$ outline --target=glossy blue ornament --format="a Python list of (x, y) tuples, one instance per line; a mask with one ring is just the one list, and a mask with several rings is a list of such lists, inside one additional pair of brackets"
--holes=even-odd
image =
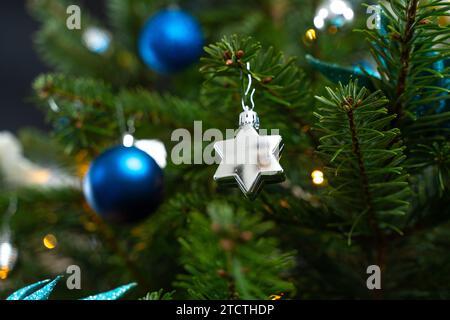
[(139, 54), (148, 67), (157, 72), (166, 74), (182, 70), (198, 60), (202, 52), (204, 41), (203, 33), (199, 24), (194, 17), (182, 10), (178, 9), (170, 8), (161, 11), (149, 18), (143, 27), (139, 36), (138, 43)]
[(120, 145), (108, 149), (93, 161), (84, 180), (83, 189), (86, 199), (90, 206), (101, 216), (107, 221), (119, 223), (124, 222), (134, 222), (146, 217), (155, 211), (161, 203), (163, 196), (163, 174), (161, 169), (152, 157), (143, 151), (133, 146), (127, 147)]

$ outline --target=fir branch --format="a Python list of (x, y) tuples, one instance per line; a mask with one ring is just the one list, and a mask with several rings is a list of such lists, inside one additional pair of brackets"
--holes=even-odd
[(155, 291), (147, 293), (148, 294), (144, 297), (139, 300), (172, 300), (174, 295), (175, 291), (168, 292), (164, 292), (163, 288), (158, 291)]
[[(304, 74), (297, 65), (294, 58), (286, 59), (282, 53), (276, 51), (272, 46), (264, 50), (261, 44), (248, 37), (240, 37), (234, 35), (230, 37), (224, 37), (221, 41), (204, 48), (208, 57), (202, 58), (202, 66), (200, 70), (205, 76), (204, 90), (205, 94), (204, 100), (206, 105), (223, 105), (225, 99), (226, 104), (224, 108), (235, 107), (239, 105), (244, 85), (240, 79), (245, 79), (250, 74), (253, 84), (256, 89), (255, 100), (257, 107), (256, 111), (266, 118), (272, 117), (272, 128), (275, 124), (280, 129), (291, 130), (292, 134), (296, 136), (306, 133), (312, 143), (316, 143), (317, 139), (310, 130), (310, 115), (311, 95), (309, 91), (309, 84)], [(295, 125), (295, 127), (285, 125), (287, 120)], [(250, 62), (250, 71), (246, 66), (246, 62)]]
[[(348, 220), (355, 221), (361, 214), (368, 215), (368, 225), (379, 242), (381, 238), (381, 230), (386, 229), (400, 215), (404, 215), (408, 206), (407, 197), (409, 190), (406, 175), (401, 165), (405, 158), (402, 147), (398, 144), (390, 146), (392, 142), (399, 134), (399, 129), (386, 129), (393, 116), (387, 115), (387, 108), (381, 108), (388, 101), (378, 92), (369, 95), (365, 88), (358, 91), (356, 83), (351, 83), (347, 86), (341, 86), (335, 91), (327, 88), (330, 98), (316, 97), (322, 102), (322, 106), (316, 115), (319, 120), (316, 127), (323, 133), (320, 141), (319, 152), (326, 162), (328, 175), (330, 182), (330, 191), (328, 203), (337, 213)], [(368, 233), (363, 227), (352, 228), (354, 234)]]
[(150, 284), (147, 279), (140, 270), (136, 264), (130, 257), (128, 251), (123, 248), (117, 238), (117, 236), (110, 227), (108, 227), (104, 221), (94, 212), (93, 212), (86, 203), (83, 207), (83, 211), (98, 227), (98, 231), (101, 236), (116, 255), (121, 258), (124, 264), (128, 269), (135, 279), (142, 285), (148, 288)]
[(142, 65), (133, 52), (126, 49), (114, 38), (110, 39), (109, 50), (101, 54), (91, 52), (84, 43), (83, 33), (91, 27), (107, 30), (97, 19), (92, 16), (83, 8), (81, 29), (69, 30), (66, 25), (67, 14), (66, 9), (71, 3), (65, 0), (36, 0), (27, 2), (30, 13), (43, 24), (33, 37), (38, 52), (43, 60), (59, 72), (79, 76), (87, 76), (102, 79), (118, 86), (133, 84), (140, 82), (148, 85), (151, 81), (150, 75)]
[(176, 286), (187, 289), (191, 298), (198, 299), (266, 299), (273, 293), (292, 291), (292, 284), (282, 279), (281, 274), (289, 269), (292, 265), (292, 253), (280, 253), (277, 247), (277, 240), (262, 236), (274, 226), (267, 222), (261, 222), (258, 215), (250, 215), (242, 209), (235, 210), (224, 202), (214, 201), (207, 206), (209, 218), (194, 210), (190, 214), (188, 229), (180, 239), (182, 247), (181, 260), (187, 274), (179, 276)]
[[(47, 113), (47, 119), (53, 123), (58, 138), (65, 146), (67, 152), (77, 152), (84, 149), (94, 156), (98, 151), (98, 147), (104, 145), (105, 139), (109, 142), (114, 139), (115, 133), (120, 134), (117, 123), (114, 118), (115, 112), (114, 95), (111, 87), (102, 81), (90, 79), (75, 79), (60, 75), (49, 75), (38, 76), (33, 85), (37, 100)], [(56, 112), (49, 108), (49, 101), (53, 101), (57, 108)], [(95, 122), (91, 121), (95, 118)]]
[[(330, 184), (330, 191), (327, 202), (332, 209), (345, 220), (351, 221), (351, 229), (347, 231), (349, 245), (353, 236), (369, 235), (370, 243), (361, 243), (362, 246), (373, 250), (375, 262), (383, 271), (386, 266), (386, 234), (393, 230), (398, 233), (399, 216), (404, 216), (408, 207), (408, 196), (410, 192), (407, 177), (401, 165), (405, 158), (402, 147), (392, 141), (398, 140), (399, 130), (387, 128), (394, 116), (387, 115), (387, 109), (381, 107), (388, 102), (378, 91), (369, 95), (367, 89), (363, 88), (358, 90), (357, 82), (351, 82), (346, 86), (341, 85), (335, 90), (327, 89), (330, 98), (317, 97), (323, 105), (316, 114), (319, 120), (317, 125), (323, 134), (319, 151), (325, 160)], [(375, 292), (374, 298), (381, 298), (381, 293)], [(363, 225), (360, 221), (367, 221)]]
[[(439, 25), (438, 18), (450, 10), (450, 4), (444, 0), (430, 1), (406, 0), (396, 0), (390, 2), (390, 7), (381, 3), (381, 12), (382, 30), (363, 30), (371, 47), (371, 52), (378, 65), (378, 70), (381, 76), (381, 89), (391, 102), (389, 110), (393, 114), (398, 114), (393, 124), (401, 128), (406, 141), (408, 145), (414, 145), (438, 136), (448, 136), (448, 130), (441, 130), (448, 121), (448, 115), (439, 118), (433, 117), (438, 113), (444, 113), (448, 111), (446, 106), (450, 91), (448, 79), (450, 75), (450, 68), (445, 66), (444, 62), (450, 55), (448, 40), (450, 36), (450, 27)], [(419, 123), (421, 128), (416, 128)]]
[[(371, 227), (376, 238), (377, 243), (381, 243), (383, 241), (381, 232), (379, 228), (372, 200), (372, 196), (370, 191), (368, 175), (367, 176), (366, 168), (362, 154), (360, 144), (358, 140), (358, 135), (354, 115), (354, 110), (359, 107), (363, 100), (354, 101), (352, 96), (344, 97), (343, 106), (347, 113), (348, 121), (352, 144), (352, 150), (357, 161), (362, 187), (364, 200), (366, 203), (366, 208), (355, 221), (354, 227), (358, 222), (360, 217), (367, 213), (370, 227)], [(354, 232), (351, 229), (350, 235)]]
[(115, 35), (128, 50), (132, 51), (136, 50), (137, 44), (137, 39), (142, 27), (144, 24), (146, 19), (159, 8), (163, 6), (164, 2), (160, 0), (156, 1), (136, 0), (130, 0), (126, 1), (120, 0), (110, 0), (106, 2), (107, 15), (114, 30)]
[[(49, 74), (41, 76), (35, 80), (34, 87), (38, 101), (47, 113), (48, 119), (54, 124), (57, 136), (64, 144), (68, 152), (77, 152), (81, 150), (87, 150), (91, 155), (95, 155), (101, 148), (120, 137), (120, 133), (117, 116), (117, 107), (120, 103), (123, 109), (126, 119), (133, 118), (138, 129), (135, 135), (139, 136), (140, 131), (148, 130), (148, 123), (158, 123), (167, 125), (158, 127), (160, 132), (152, 132), (155, 136), (167, 141), (171, 138), (168, 129), (183, 127), (190, 128), (194, 120), (201, 119), (202, 108), (199, 104), (166, 94), (162, 95), (156, 92), (150, 92), (142, 89), (114, 91), (111, 86), (102, 81), (89, 78), (77, 78), (67, 77), (59, 74), (55, 75)], [(54, 101), (58, 109), (57, 111), (51, 110), (48, 105), (50, 99)], [(60, 125), (62, 119), (66, 119), (64, 127)]]
[(403, 117), (403, 111), (401, 99), (406, 89), (406, 82), (408, 75), (409, 71), (409, 67), (411, 55), (411, 41), (414, 35), (414, 26), (416, 19), (417, 8), (419, 0), (412, 0), (407, 3), (406, 21), (406, 25), (405, 30), (403, 35), (400, 35), (400, 61), (401, 65), (400, 70), (397, 81), (396, 92), (397, 99), (393, 107), (393, 113), (397, 114), (399, 117)]

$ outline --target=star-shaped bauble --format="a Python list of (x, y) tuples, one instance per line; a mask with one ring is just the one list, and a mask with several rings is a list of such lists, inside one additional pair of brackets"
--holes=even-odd
[(251, 124), (241, 125), (236, 134), (235, 138), (216, 142), (214, 148), (220, 159), (220, 163), (214, 175), (214, 179), (219, 182), (227, 184), (231, 182), (233, 184), (237, 182), (239, 187), (246, 197), (253, 199), (256, 197), (264, 183), (273, 183), (280, 182), (284, 180), (283, 170), (279, 163), (279, 160), (283, 145), (281, 135), (273, 135), (261, 136)]

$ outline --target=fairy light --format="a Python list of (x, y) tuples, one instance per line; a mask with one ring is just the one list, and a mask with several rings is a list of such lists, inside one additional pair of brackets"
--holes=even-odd
[(52, 234), (47, 234), (43, 239), (43, 244), (47, 249), (51, 250), (55, 248), (56, 248), (57, 244), (57, 238)]
[(315, 29), (311, 28), (312, 29), (308, 29), (305, 34), (306, 38), (310, 41), (313, 41), (317, 39), (317, 37)]
[(8, 276), (9, 270), (10, 272), (9, 268), (5, 267), (6, 268), (0, 268), (0, 280), (5, 280)]
[(324, 181), (324, 175), (322, 171), (318, 170), (314, 170), (311, 174), (312, 179), (313, 183), (317, 185), (321, 185)]
[(283, 298), (284, 294), (285, 293), (282, 293), (278, 294), (273, 294), (269, 296), (269, 300), (281, 300)]

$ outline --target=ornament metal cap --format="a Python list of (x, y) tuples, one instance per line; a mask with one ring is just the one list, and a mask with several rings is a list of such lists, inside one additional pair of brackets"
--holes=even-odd
[(258, 114), (252, 110), (246, 110), (242, 112), (241, 111), (239, 118), (239, 127), (241, 127), (245, 125), (250, 125), (254, 127), (257, 131), (259, 128), (259, 124), (260, 126)]

